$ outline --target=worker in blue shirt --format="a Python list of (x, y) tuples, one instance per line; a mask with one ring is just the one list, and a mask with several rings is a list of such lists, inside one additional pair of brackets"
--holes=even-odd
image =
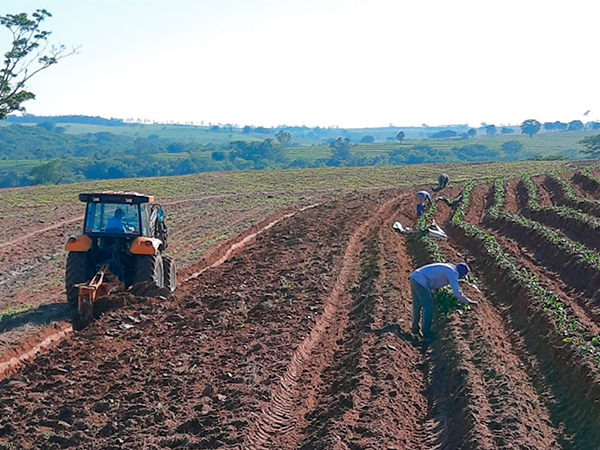
[(124, 216), (124, 212), (121, 208), (117, 208), (114, 213), (114, 216), (107, 221), (106, 230), (110, 232), (125, 232), (125, 226), (122, 220)]
[(428, 338), (434, 337), (431, 328), (434, 307), (433, 302), (432, 291), (436, 290), (449, 284), (455, 296), (461, 303), (468, 304), (477, 304), (463, 294), (459, 287), (458, 280), (465, 277), (470, 271), (469, 266), (465, 263), (454, 264), (446, 263), (435, 263), (420, 267), (413, 272), (410, 277), (411, 288), (413, 307), (413, 316), (412, 331), (414, 335), (419, 335), (419, 325), (422, 308), (423, 312), (423, 337)]
[(431, 206), (432, 202), (430, 194), (426, 191), (420, 191), (416, 193), (417, 213), (417, 217), (420, 217), (424, 210), (424, 203), (427, 203), (426, 202)]

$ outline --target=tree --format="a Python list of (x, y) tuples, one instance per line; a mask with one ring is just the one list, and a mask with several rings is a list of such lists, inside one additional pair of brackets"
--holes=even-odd
[(291, 143), (292, 137), (290, 132), (281, 130), (275, 134), (275, 137), (282, 147), (288, 147)]
[(451, 130), (444, 130), (436, 132), (430, 135), (429, 138), (434, 139), (444, 139), (449, 138), (456, 137), (457, 133), (455, 131)]
[(364, 135), (360, 142), (363, 143), (373, 143), (375, 140), (374, 136), (370, 135)]
[(24, 112), (25, 108), (21, 105), (26, 101), (35, 98), (35, 94), (26, 89), (26, 84), (33, 76), (55, 64), (60, 60), (75, 53), (77, 49), (68, 50), (64, 45), (48, 47), (48, 39), (51, 32), (40, 29), (41, 24), (47, 17), (51, 17), (50, 13), (44, 9), (37, 9), (30, 19), (26, 13), (14, 14), (8, 14), (0, 17), (0, 24), (8, 28), (12, 35), (12, 46), (4, 56), (4, 66), (0, 71), (0, 120), (4, 120), (12, 112), (17, 111)]
[(492, 125), (487, 125), (485, 128), (486, 134), (489, 136), (494, 136), (496, 135), (498, 131), (495, 125), (491, 124)]
[(344, 161), (350, 159), (351, 155), (350, 150), (352, 146), (351, 141), (347, 138), (343, 138), (339, 137), (330, 144), (330, 148), (332, 149), (332, 160), (337, 160)]
[(400, 131), (396, 136), (395, 140), (402, 141), (405, 139), (405, 133), (404, 131)]
[(517, 153), (521, 152), (523, 148), (523, 144), (520, 142), (515, 140), (511, 140), (506, 142), (502, 144), (502, 150), (508, 155), (514, 158), (515, 157)]
[(548, 131), (552, 131), (556, 130), (556, 128), (555, 123), (551, 122), (545, 122), (543, 125), (544, 130)]
[(574, 121), (569, 122), (567, 131), (579, 131), (584, 129), (584, 125), (582, 121), (578, 120), (574, 120)]
[(475, 137), (477, 133), (475, 129), (473, 127), (466, 132), (466, 136), (469, 138), (471, 138)]
[(559, 121), (555, 121), (557, 122), (554, 122), (554, 129), (558, 131), (566, 131), (568, 127), (569, 126), (565, 123)]
[(541, 123), (536, 120), (532, 119), (528, 119), (530, 120), (525, 120), (520, 126), (521, 129), (523, 134), (527, 134), (531, 138), (536, 134), (538, 133), (541, 127)]
[(591, 158), (596, 159), (600, 158), (600, 134), (594, 135), (587, 136), (578, 143), (584, 146), (584, 150), (581, 150), (581, 153), (587, 154)]
[(593, 130), (599, 130), (600, 128), (600, 122), (592, 121), (593, 122), (588, 122), (585, 127)]
[(224, 161), (226, 156), (224, 152), (220, 151), (214, 151), (213, 153), (212, 151), (211, 158), (215, 161)]
[(515, 130), (513, 128), (507, 127), (502, 127), (501, 130), (501, 134), (510, 134), (514, 133)]

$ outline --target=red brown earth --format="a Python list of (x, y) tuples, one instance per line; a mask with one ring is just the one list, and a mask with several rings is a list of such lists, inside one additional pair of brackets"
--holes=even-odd
[[(510, 302), (489, 278), (476, 258), (458, 238), (438, 242), (443, 257), (450, 262), (469, 260), (481, 292), (465, 284), (465, 293), (480, 303), (465, 313), (435, 318), (436, 340), (424, 341), (412, 337), (409, 275), (422, 261), (413, 236), (396, 235), (391, 226), (397, 219), (405, 226), (414, 226), (414, 189), (353, 194), (300, 211), (300, 207), (238, 216), (239, 224), (254, 220), (254, 227), (244, 227), (229, 242), (206, 248), (199, 254), (185, 253), (185, 242), (212, 220), (195, 214), (192, 207), (181, 202), (181, 222), (174, 246), (185, 262), (179, 278), (187, 278), (172, 297), (165, 300), (122, 297), (111, 300), (119, 306), (0, 383), (0, 443), (23, 449), (81, 448), (85, 449), (176, 448), (296, 449), (570, 449), (599, 448), (585, 411), (579, 411), (565, 392), (557, 389), (544, 352), (532, 344)], [(484, 215), (491, 202), (491, 184), (474, 188), (466, 220), (492, 233), (517, 262), (539, 276), (542, 284), (557, 293), (590, 330), (599, 330), (586, 293), (576, 291), (529, 250), (486, 224)], [(438, 200), (435, 221), (449, 231), (453, 209)], [(509, 184), (506, 209), (521, 213), (514, 179)], [(224, 257), (232, 244), (260, 232), (219, 266), (209, 267)], [(451, 199), (461, 192), (456, 185), (439, 193)], [(19, 289), (31, 289), (28, 279)], [(39, 234), (58, 232), (60, 227)]]

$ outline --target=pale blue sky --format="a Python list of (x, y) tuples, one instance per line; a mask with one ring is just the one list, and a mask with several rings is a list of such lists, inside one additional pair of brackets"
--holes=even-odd
[[(81, 46), (80, 53), (39, 74), (28, 86), (38, 98), (25, 104), (29, 113), (41, 115), (80, 114), (125, 118), (261, 125), (294, 125), (356, 127), (458, 124), (515, 124), (532, 117), (542, 121), (600, 119), (597, 52), (597, 19), (600, 15), (600, 3), (596, 0), (572, 0), (568, 2), (528, 0), (484, 1), (404, 0), (102, 0), (0, 0), (0, 14), (29, 12), (42, 7), (54, 14), (43, 26), (53, 32), (50, 42)], [(10, 34), (0, 28), (0, 52), (7, 50)]]

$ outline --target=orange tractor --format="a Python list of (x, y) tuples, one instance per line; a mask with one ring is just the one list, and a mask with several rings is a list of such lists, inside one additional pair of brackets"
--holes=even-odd
[(176, 287), (176, 268), (174, 259), (164, 254), (168, 246), (168, 234), (161, 206), (154, 203), (154, 197), (133, 192), (118, 192), (109, 191), (98, 193), (84, 193), (79, 195), (79, 200), (86, 203), (83, 233), (69, 238), (65, 247), (68, 252), (65, 278), (67, 298), (70, 303), (77, 304), (79, 318), (85, 321), (91, 320), (93, 315), (93, 304), (96, 299), (107, 295), (112, 292), (129, 290), (135, 295), (151, 295), (173, 292)]

